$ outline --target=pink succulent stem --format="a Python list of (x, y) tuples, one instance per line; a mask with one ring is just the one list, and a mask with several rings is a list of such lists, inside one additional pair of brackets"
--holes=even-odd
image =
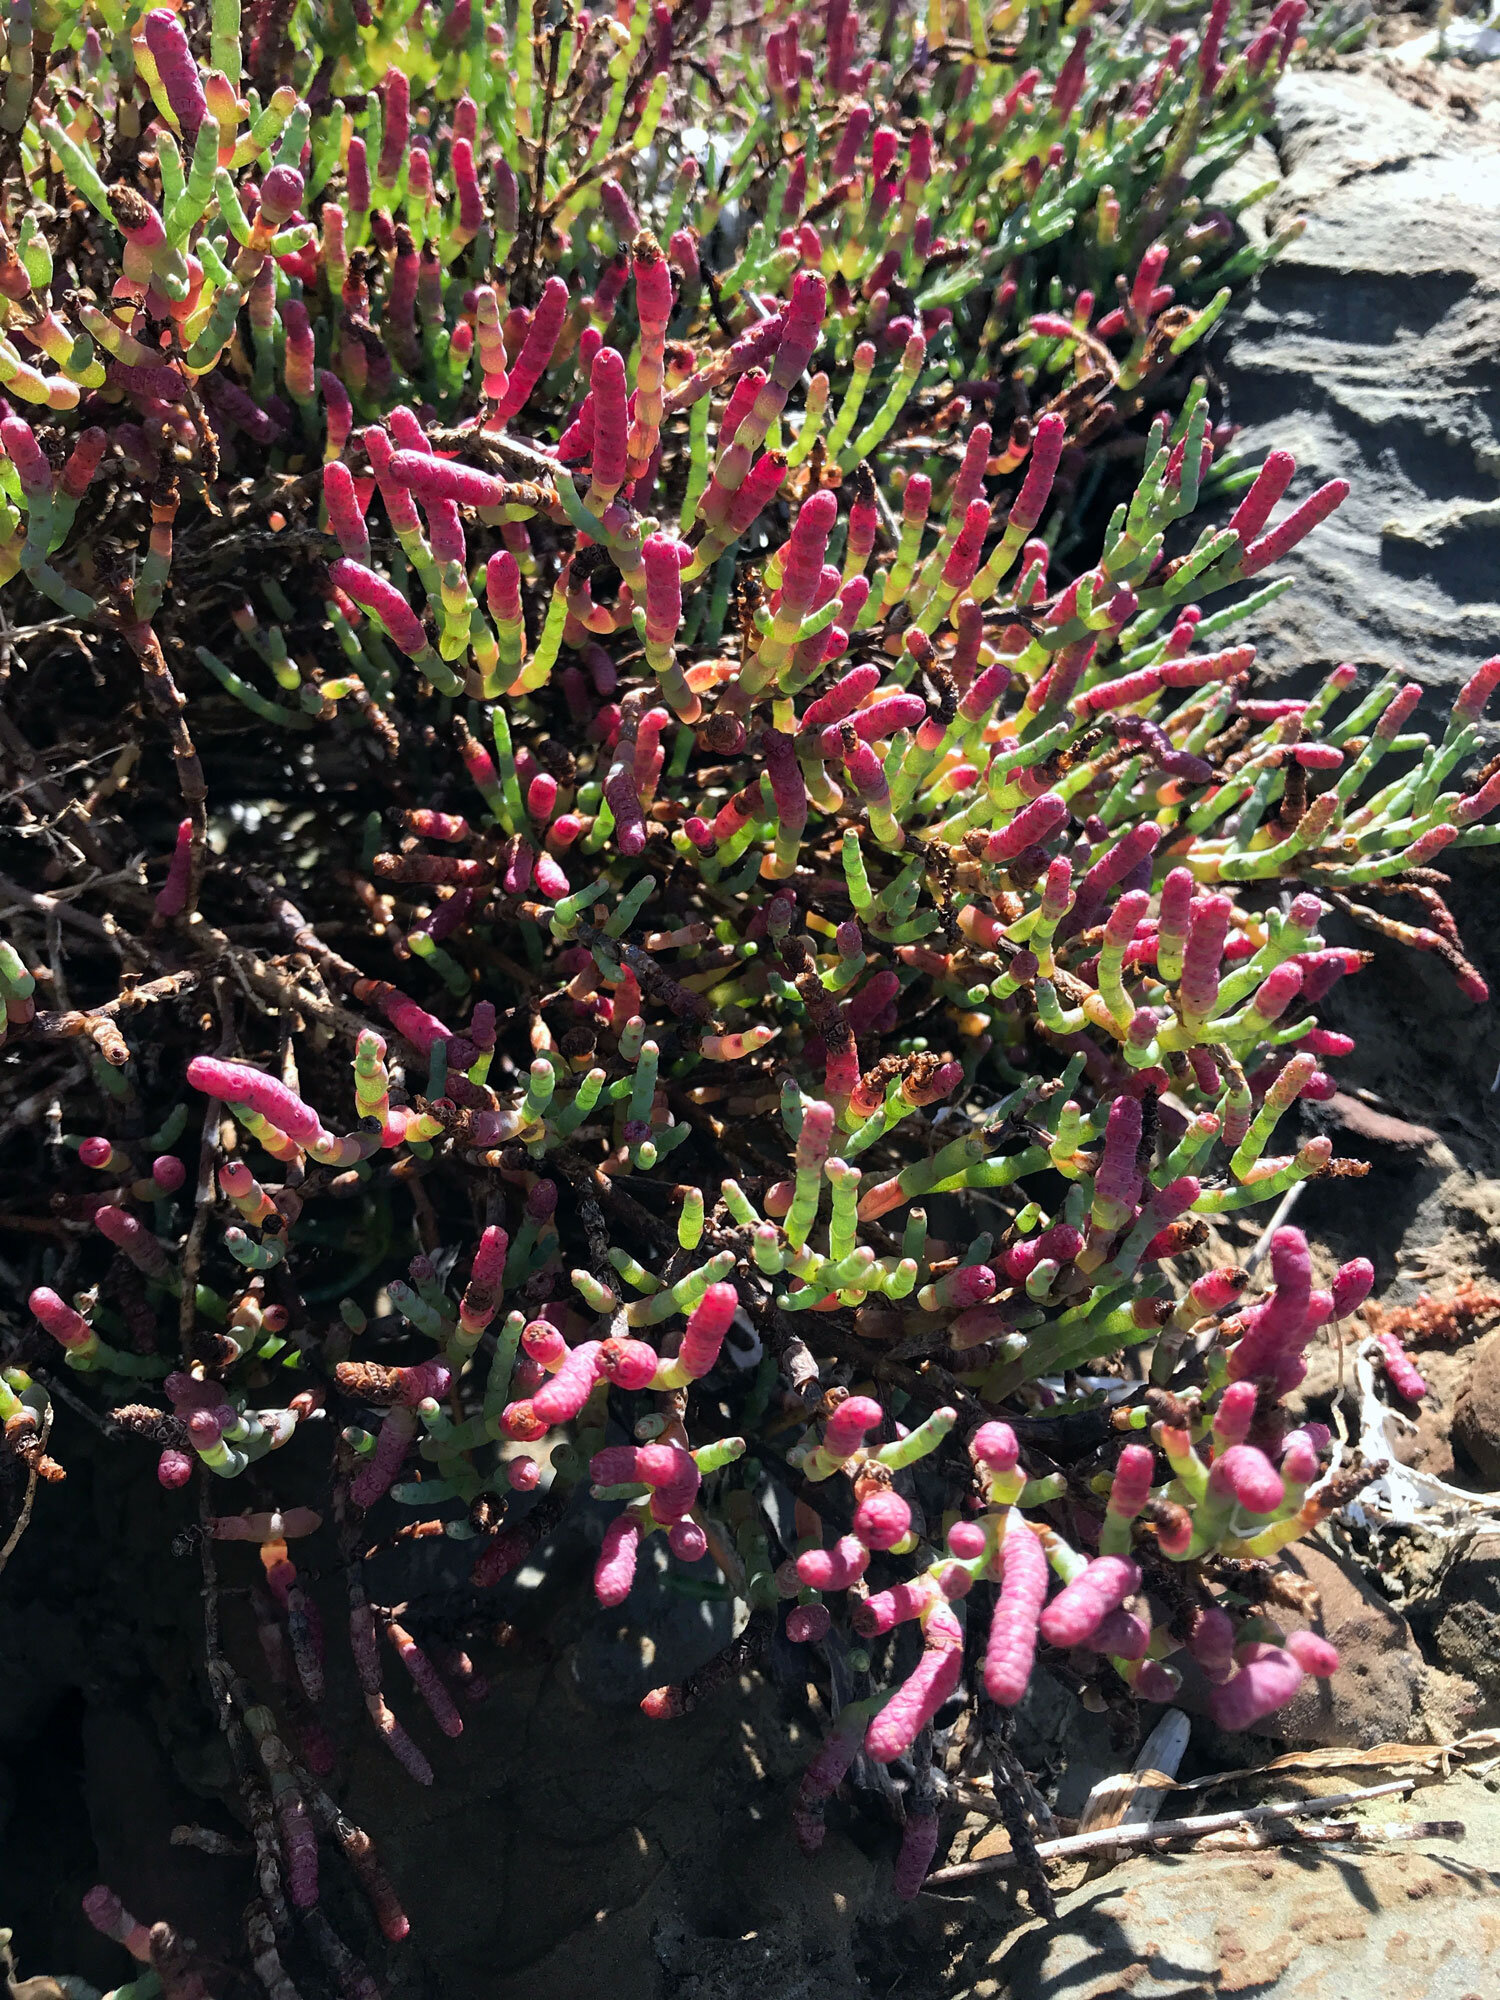
[(1285, 1226), (1273, 1234), (1269, 1251), (1275, 1287), (1267, 1299), (1245, 1313), (1245, 1332), (1230, 1353), (1228, 1366), (1231, 1380), (1275, 1379), (1284, 1360), (1298, 1353), (1313, 1330), (1307, 1324), (1312, 1297), (1310, 1252), (1305, 1236), (1297, 1229)]
[(990, 508), (985, 500), (977, 498), (968, 503), (961, 529), (947, 557), (942, 574), (943, 588), (956, 592), (967, 589), (978, 570), (983, 543), (990, 526)]
[(1220, 967), (1232, 917), (1232, 903), (1226, 895), (1201, 898), (1192, 906), (1180, 978), (1179, 991), (1184, 1011), (1190, 1018), (1203, 1019), (1211, 1012), (1218, 996)]
[(387, 1636), (423, 1701), (445, 1735), (453, 1738), (463, 1733), (463, 1721), (448, 1691), (431, 1660), (405, 1629), (393, 1620), (386, 1625)]
[(1302, 1628), (1288, 1634), (1285, 1640), (1285, 1649), (1308, 1676), (1323, 1679), (1331, 1678), (1338, 1670), (1340, 1661), (1338, 1650), (1321, 1635)]
[(54, 487), (52, 469), (30, 426), (15, 416), (0, 417), (0, 441), (4, 447), (4, 455), (10, 458), (28, 501), (48, 496)]
[(185, 817), (179, 824), (172, 857), (165, 880), (155, 899), (155, 911), (158, 918), (169, 919), (181, 915), (186, 910), (191, 877), (193, 821)]
[(1238, 1668), (1232, 1677), (1214, 1689), (1210, 1697), (1210, 1711), (1221, 1728), (1241, 1731), (1289, 1702), (1304, 1678), (1304, 1670), (1292, 1653), (1268, 1644), (1254, 1643), (1237, 1649)]
[(66, 1349), (81, 1354), (91, 1351), (97, 1345), (97, 1338), (86, 1320), (54, 1291), (47, 1287), (38, 1287), (31, 1292), (28, 1303), (32, 1312), (48, 1334)]
[(1296, 472), (1296, 462), (1291, 452), (1276, 450), (1268, 454), (1255, 479), (1228, 523), (1246, 549), (1261, 534)]
[(386, 579), (356, 562), (344, 557), (329, 566), (330, 580), (364, 609), (379, 617), (395, 644), (409, 657), (416, 658), (428, 650), (428, 636), (422, 621), (401, 593)]
[(1066, 436), (1065, 418), (1049, 413), (1040, 419), (1033, 434), (1026, 475), (1008, 516), (1007, 537), (1016, 542), (1031, 534), (1040, 521), (1055, 478)]
[(939, 1820), (935, 1808), (920, 1812), (912, 1808), (907, 1819), (893, 1877), (893, 1891), (901, 1901), (911, 1901), (916, 1897), (929, 1870), (937, 1847), (939, 1832)]
[(825, 1591), (845, 1590), (864, 1573), (869, 1561), (870, 1550), (855, 1537), (851, 1535), (840, 1538), (832, 1547), (805, 1551), (795, 1560), (798, 1579), (807, 1587)]
[(551, 1379), (536, 1391), (531, 1400), (533, 1410), (538, 1420), (550, 1426), (571, 1422), (583, 1409), (599, 1373), (600, 1342), (587, 1341), (573, 1348)]
[(794, 1814), (798, 1841), (804, 1852), (815, 1852), (822, 1842), (825, 1830), (822, 1818), (823, 1803), (834, 1794), (858, 1755), (864, 1735), (868, 1705), (850, 1703), (843, 1710), (833, 1730), (806, 1766), (799, 1784)]
[(1188, 1639), (1188, 1649), (1211, 1682), (1220, 1683), (1227, 1679), (1233, 1667), (1234, 1625), (1228, 1613), (1217, 1607), (1202, 1607), (1195, 1613)]
[(1151, 1626), (1148, 1618), (1123, 1608), (1107, 1614), (1086, 1643), (1090, 1650), (1119, 1659), (1138, 1661), (1145, 1657), (1151, 1641)]
[(1117, 1463), (1107, 1504), (1107, 1514), (1127, 1521), (1133, 1521), (1149, 1499), (1155, 1468), (1154, 1455), (1148, 1446), (1129, 1444), (1123, 1450)]
[(396, 183), (407, 154), (410, 130), (410, 84), (405, 72), (392, 66), (387, 72), (380, 90), (384, 113), (382, 145), (376, 169), (376, 182), (388, 188)]
[(870, 1550), (884, 1550), (892, 1548), (904, 1539), (911, 1526), (910, 1507), (903, 1497), (889, 1488), (875, 1487), (863, 1494), (857, 1503), (852, 1523), (855, 1536)]
[(1040, 1631), (1049, 1644), (1071, 1648), (1087, 1641), (1103, 1618), (1120, 1607), (1140, 1586), (1140, 1569), (1133, 1560), (1118, 1556), (1102, 1556), (1093, 1560), (1041, 1613)]
[(628, 1595), (634, 1579), (640, 1536), (639, 1526), (630, 1514), (622, 1513), (614, 1518), (607, 1526), (594, 1574), (594, 1588), (597, 1601), (605, 1608), (611, 1608), (623, 1602)]
[(530, 321), (523, 343), (510, 372), (504, 396), (497, 403), (495, 420), (502, 424), (518, 414), (528, 400), (552, 358), (567, 313), (569, 301), (568, 285), (561, 277), (548, 278)]
[(63, 495), (76, 501), (82, 499), (98, 470), (108, 443), (107, 433), (95, 425), (78, 433), (58, 479), (58, 488)]
[(406, 1405), (397, 1405), (388, 1410), (376, 1439), (374, 1452), (357, 1473), (350, 1486), (350, 1498), (357, 1507), (368, 1509), (384, 1496), (395, 1482), (417, 1432), (417, 1417)]
[(418, 1783), (429, 1786), (435, 1781), (431, 1765), (388, 1707), (378, 1689), (365, 1695), (366, 1707), (382, 1740), (404, 1770)]
[(1456, 721), (1465, 724), (1472, 724), (1480, 719), (1491, 696), (1500, 682), (1500, 654), (1485, 661), (1465, 684), (1454, 703), (1453, 714)]
[(1338, 1320), (1350, 1316), (1362, 1304), (1372, 1288), (1374, 1280), (1374, 1267), (1368, 1259), (1358, 1257), (1341, 1266), (1336, 1274), (1331, 1290), (1332, 1302), (1331, 1319)]
[(1070, 812), (1066, 803), (1057, 793), (1043, 793), (1020, 808), (1006, 828), (989, 837), (984, 854), (985, 861), (1000, 863), (1012, 861), (1028, 849), (1041, 844), (1055, 836), (1067, 823)]
[(1276, 1512), (1285, 1497), (1282, 1476), (1262, 1451), (1248, 1444), (1238, 1443), (1221, 1452), (1210, 1469), (1208, 1485), (1209, 1493), (1222, 1501), (1233, 1502), (1250, 1514), (1267, 1515)]
[(616, 821), (616, 844), (623, 855), (632, 857), (643, 851), (647, 836), (647, 825), (635, 773), (635, 742), (622, 736), (604, 781), (603, 792)]
[(323, 471), (323, 494), (329, 522), (345, 557), (367, 569), (370, 556), (369, 535), (352, 472), (341, 460), (335, 459), (325, 464)]
[(84, 1912), (95, 1929), (125, 1947), (138, 1962), (149, 1963), (151, 1958), (150, 1930), (125, 1910), (118, 1895), (106, 1886), (100, 1885), (88, 1890), (83, 1899)]
[(1142, 1133), (1142, 1113), (1139, 1100), (1121, 1095), (1112, 1101), (1107, 1122), (1102, 1159), (1095, 1177), (1094, 1219), (1102, 1229), (1117, 1230), (1134, 1211), (1139, 1195), (1142, 1176), (1136, 1161)]
[(762, 733), (761, 744), (780, 829), (791, 834), (799, 833), (806, 823), (808, 812), (808, 798), (805, 779), (793, 747), (793, 739), (777, 730), (767, 728)]
[(853, 1623), (861, 1636), (872, 1637), (884, 1635), (900, 1624), (922, 1617), (934, 1602), (935, 1585), (929, 1577), (919, 1577), (895, 1585), (869, 1597), (855, 1607)]
[(800, 618), (811, 609), (816, 595), (828, 543), (837, 515), (837, 497), (832, 491), (821, 489), (806, 499), (798, 512), (784, 554), (781, 597), (784, 611)]
[(168, 1276), (170, 1268), (164, 1249), (138, 1217), (127, 1209), (106, 1203), (95, 1209), (93, 1219), (96, 1227), (145, 1276), (160, 1280)]
[(738, 1293), (733, 1284), (718, 1282), (709, 1285), (703, 1297), (689, 1316), (677, 1356), (678, 1363), (694, 1381), (708, 1374), (716, 1364), (723, 1343), (739, 1305)]
[(902, 729), (915, 729), (927, 715), (927, 705), (919, 695), (898, 694), (887, 696), (857, 711), (852, 718), (853, 726), (860, 739), (871, 742), (884, 740)]
[(627, 467), (628, 415), (624, 357), (615, 348), (603, 346), (593, 360), (590, 381), (594, 410), (594, 433), (589, 504), (596, 510), (616, 496), (625, 479)]
[(872, 1720), (865, 1738), (865, 1750), (878, 1763), (890, 1763), (907, 1751), (921, 1731), (960, 1684), (963, 1660), (962, 1631), (955, 1616), (945, 1603), (939, 1603), (929, 1612), (926, 1624), (926, 1646), (917, 1667)]
[(142, 25), (145, 38), (170, 106), (186, 144), (191, 148), (207, 110), (199, 69), (177, 15), (168, 9), (158, 8), (146, 14)]
[(468, 507), (493, 507), (503, 503), (506, 491), (502, 482), (481, 470), (424, 452), (398, 449), (392, 456), (391, 472), (425, 504), (447, 500)]
[(1345, 500), (1350, 492), (1349, 482), (1340, 478), (1328, 482), (1309, 496), (1276, 526), (1249, 546), (1242, 557), (1240, 575), (1250, 577), (1288, 553)]
[(285, 1084), (247, 1065), (209, 1057), (196, 1057), (187, 1066), (187, 1080), (194, 1089), (227, 1102), (244, 1104), (301, 1145), (317, 1143), (327, 1137), (315, 1112)]
[(1224, 1390), (1214, 1417), (1212, 1431), (1216, 1451), (1226, 1450), (1232, 1446), (1244, 1443), (1248, 1436), (1254, 1416), (1258, 1396), (1254, 1383), (1234, 1382)]
[(1041, 1612), (1047, 1592), (1048, 1566), (1040, 1541), (1018, 1511), (1010, 1511), (999, 1554), (1003, 1568), (1001, 1589), (990, 1627), (984, 1667), (985, 1691), (1000, 1706), (1013, 1707), (1022, 1699), (1031, 1679)]
[(1010, 668), (1002, 661), (995, 661), (981, 670), (960, 700), (958, 712), (968, 723), (984, 723), (995, 708), (1007, 689), (1013, 676)]
[(822, 1452), (836, 1461), (844, 1461), (861, 1448), (866, 1434), (884, 1421), (884, 1413), (879, 1403), (869, 1397), (851, 1396), (832, 1411), (825, 1423), (822, 1445)]
[(657, 533), (648, 537), (642, 545), (642, 560), (645, 572), (645, 602), (646, 634), (649, 645), (670, 646), (682, 618), (681, 559), (682, 545), (668, 535)]
[(1424, 1399), (1428, 1391), (1428, 1384), (1411, 1360), (1395, 1335), (1387, 1332), (1375, 1335), (1375, 1340), (1387, 1377), (1399, 1396), (1410, 1402), (1418, 1402)]
[(801, 719), (800, 730), (803, 734), (817, 734), (854, 714), (879, 683), (881, 677), (879, 669), (871, 664), (852, 669), (823, 694), (809, 704)]
[(1082, 94), (1086, 78), (1086, 58), (1093, 31), (1085, 25), (1079, 32), (1060, 72), (1053, 93), (1051, 110), (1054, 117), (1060, 122), (1066, 122), (1071, 116)]

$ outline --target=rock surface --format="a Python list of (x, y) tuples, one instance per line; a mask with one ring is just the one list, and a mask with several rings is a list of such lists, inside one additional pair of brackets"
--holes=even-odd
[(1453, 1429), (1455, 1441), (1488, 1484), (1500, 1486), (1500, 1332), (1489, 1335), (1474, 1349), (1467, 1382), (1455, 1402)]
[(1453, 690), (1500, 638), (1500, 79), (1449, 70), (1410, 73), (1384, 63), (1329, 71), (1293, 71), (1281, 86), (1276, 141), (1282, 179), (1264, 219), (1275, 230), (1304, 215), (1307, 230), (1266, 273), (1231, 339), (1224, 372), (1235, 419), (1248, 427), (1240, 448), (1289, 447), (1300, 464), (1294, 498), (1335, 475), (1351, 480), (1350, 499), (1296, 554), (1297, 586), (1263, 617), (1263, 663), (1281, 671), (1320, 672), (1339, 660), (1410, 668), (1423, 682)]
[(1323, 2000), (1481, 2000), (1500, 1984), (1500, 1921), (1488, 1906), (1495, 1878), (1481, 1857), (1495, 1855), (1500, 1821), (1495, 1798), (1470, 1777), (1420, 1792), (1399, 1810), (1379, 1801), (1364, 1809), (1375, 1819), (1427, 1820), (1447, 1814), (1466, 1823), (1466, 1839), (1439, 1835), (1350, 1857), (1307, 1848), (1139, 1857), (1060, 1900), (1056, 1930), (1032, 1929), (1007, 1949), (967, 1991), (977, 2000), (1225, 2000), (1233, 1994)]
[(1500, 1539), (1490, 1537), (1477, 1540), (1450, 1569), (1444, 1581), (1444, 1608), (1435, 1625), (1434, 1639), (1448, 1666), (1474, 1682), (1492, 1701), (1500, 1698)]
[(1286, 1552), (1286, 1566), (1317, 1590), (1323, 1610), (1311, 1626), (1337, 1647), (1341, 1658), (1338, 1672), (1328, 1681), (1305, 1680), (1293, 1700), (1257, 1727), (1283, 1741), (1332, 1746), (1365, 1747), (1384, 1742), (1409, 1740), (1420, 1695), (1424, 1668), (1407, 1622), (1360, 1577), (1318, 1546), (1305, 1542)]

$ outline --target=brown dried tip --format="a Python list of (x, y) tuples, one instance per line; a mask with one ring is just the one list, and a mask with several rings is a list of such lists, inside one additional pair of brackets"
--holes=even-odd
[(399, 1370), (375, 1363), (346, 1361), (337, 1364), (334, 1373), (339, 1388), (355, 1399), (380, 1406), (391, 1406), (402, 1399), (402, 1376)]
[(66, 1476), (65, 1469), (42, 1450), (41, 1436), (35, 1413), (28, 1410), (7, 1420), (4, 1426), (3, 1443), (37, 1478), (49, 1483), (60, 1483)]
[(8, 239), (0, 237), (0, 295), (18, 303), (24, 300), (31, 290), (29, 278), (22, 262)]
[(746, 736), (744, 725), (739, 719), (723, 711), (715, 710), (705, 719), (698, 733), (699, 744), (708, 753), (721, 756), (733, 755), (743, 748)]
[(558, 1050), (569, 1062), (584, 1061), (592, 1058), (597, 1044), (597, 1030), (591, 1025), (585, 1024), (566, 1029), (558, 1040)]
[(1369, 1484), (1387, 1470), (1387, 1460), (1378, 1460), (1366, 1465), (1333, 1474), (1310, 1499), (1315, 1499), (1318, 1519), (1326, 1519), (1341, 1511)]
[(1310, 1580), (1289, 1570), (1273, 1570), (1266, 1588), (1267, 1600), (1294, 1610), (1311, 1621), (1319, 1616), (1322, 1608), (1320, 1593)]
[(1201, 1217), (1186, 1217), (1169, 1225), (1161, 1234), (1166, 1240), (1164, 1247), (1154, 1252), (1158, 1258), (1176, 1256), (1205, 1242), (1208, 1235), (1208, 1225)]
[(875, 480), (868, 464), (862, 460), (852, 474), (850, 480), (850, 494), (851, 504), (872, 507), (876, 504), (876, 491)]
[(1187, 1404), (1179, 1397), (1167, 1390), (1153, 1386), (1147, 1388), (1144, 1399), (1147, 1414), (1153, 1423), (1159, 1422), (1175, 1429), (1186, 1428), (1191, 1419), (1191, 1413)]
[(1142, 1511), (1142, 1520), (1175, 1549), (1192, 1537), (1192, 1518), (1184, 1506), (1178, 1506), (1175, 1500), (1148, 1500)]
[(150, 1405), (132, 1404), (114, 1408), (109, 1414), (114, 1423), (131, 1434), (159, 1444), (180, 1447), (187, 1444), (188, 1434), (185, 1423), (171, 1412), (157, 1409)]
[(1306, 770), (1301, 764), (1294, 762), (1286, 767), (1284, 793), (1277, 812), (1277, 823), (1283, 833), (1290, 834), (1300, 823), (1307, 809), (1308, 798)]
[(906, 1059), (897, 1055), (890, 1055), (882, 1058), (876, 1065), (862, 1075), (860, 1082), (860, 1093), (866, 1098), (876, 1100), (883, 1098), (885, 1089), (890, 1081), (904, 1074)]
[(1174, 1302), (1170, 1299), (1141, 1298), (1134, 1301), (1131, 1310), (1133, 1322), (1137, 1328), (1144, 1329), (1155, 1328), (1164, 1325), (1174, 1312)]
[(108, 198), (112, 214), (123, 231), (141, 230), (149, 225), (151, 214), (150, 206), (137, 191), (123, 183), (117, 183), (108, 189)]

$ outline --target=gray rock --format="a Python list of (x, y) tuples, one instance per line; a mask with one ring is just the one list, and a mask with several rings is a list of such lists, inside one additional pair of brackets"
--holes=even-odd
[(1397, 88), (1388, 67), (1291, 73), (1280, 89), (1278, 147), (1284, 182), (1265, 210), (1273, 229), (1305, 216), (1306, 231), (1265, 275), (1232, 334), (1223, 372), (1234, 418), (1247, 426), (1241, 449), (1290, 448), (1299, 464), (1293, 499), (1334, 476), (1351, 480), (1349, 501), (1295, 555), (1297, 587), (1264, 615), (1256, 632), (1266, 667), (1305, 678), (1344, 658), (1380, 667), (1403, 664), (1428, 685), (1454, 689), (1500, 638), (1500, 99), (1461, 121), (1435, 89), (1433, 109), (1411, 101), (1414, 85)]
[(1465, 1836), (1432, 1836), (1352, 1857), (1307, 1848), (1139, 1857), (1059, 1900), (1060, 1924), (1053, 1930), (1033, 1929), (1007, 1948), (965, 1994), (975, 2000), (1201, 2000), (1244, 1994), (1375, 2000), (1396, 1991), (1406, 2000), (1472, 2000), (1495, 1991), (1500, 1967), (1500, 1930), (1485, 1912), (1500, 1825), (1495, 1799), (1472, 1778), (1458, 1777), (1396, 1808), (1382, 1800), (1364, 1809), (1373, 1819), (1450, 1817), (1465, 1823)]
[(1500, 1332), (1488, 1336), (1473, 1352), (1468, 1378), (1457, 1400), (1453, 1415), (1453, 1437), (1489, 1486), (1500, 1480)]
[(1292, 1701), (1256, 1726), (1259, 1733), (1273, 1734), (1279, 1740), (1328, 1746), (1367, 1747), (1383, 1742), (1409, 1740), (1425, 1670), (1408, 1624), (1358, 1573), (1312, 1542), (1294, 1545), (1284, 1556), (1285, 1566), (1317, 1590), (1322, 1610), (1312, 1627), (1338, 1648), (1341, 1666), (1329, 1681), (1306, 1679)]
[(1487, 1536), (1475, 1542), (1454, 1565), (1445, 1580), (1444, 1609), (1434, 1631), (1435, 1642), (1446, 1664), (1478, 1685), (1491, 1700), (1500, 1697), (1500, 1540)]

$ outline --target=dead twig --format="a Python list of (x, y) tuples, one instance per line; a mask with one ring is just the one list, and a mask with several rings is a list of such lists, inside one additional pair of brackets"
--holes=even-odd
[(4, 1571), (10, 1557), (22, 1538), (30, 1521), (41, 1467), (53, 1419), (53, 1411), (50, 1400), (43, 1414), (40, 1434), (35, 1448), (29, 1455), (26, 1489), (17, 1519), (4, 1545), (0, 1549), (0, 1574)]
[[(1158, 1841), (1195, 1840), (1233, 1827), (1279, 1819), (1320, 1816), (1377, 1798), (1409, 1794), (1417, 1781), (1407, 1778), (1368, 1788), (1306, 1801), (1290, 1801), (1132, 1827), (1103, 1828), (1036, 1843), (1033, 1851), (1039, 1861), (1149, 1846)], [(924, 1889), (1021, 1867), (1024, 1857), (1012, 1851), (936, 1870), (926, 1878)]]

